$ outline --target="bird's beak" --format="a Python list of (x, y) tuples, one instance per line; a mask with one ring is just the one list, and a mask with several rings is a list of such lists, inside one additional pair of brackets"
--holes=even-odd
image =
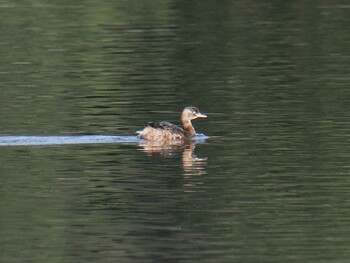
[(205, 118), (208, 116), (206, 115), (201, 113), (197, 113), (196, 116), (196, 117), (201, 118)]

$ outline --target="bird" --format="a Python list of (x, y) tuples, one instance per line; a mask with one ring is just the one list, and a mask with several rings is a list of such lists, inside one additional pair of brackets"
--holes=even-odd
[(179, 127), (176, 125), (166, 121), (154, 122), (149, 122), (145, 125), (144, 129), (136, 132), (138, 134), (139, 138), (151, 141), (161, 141), (178, 140), (182, 140), (194, 137), (196, 133), (191, 121), (197, 118), (205, 118), (208, 116), (201, 113), (195, 106), (189, 106), (184, 108), (181, 114), (181, 121), (182, 127)]

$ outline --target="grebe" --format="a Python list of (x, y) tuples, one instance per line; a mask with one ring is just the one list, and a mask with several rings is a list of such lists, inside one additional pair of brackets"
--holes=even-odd
[(175, 125), (169, 122), (164, 121), (160, 122), (150, 122), (146, 124), (145, 128), (141, 131), (137, 131), (139, 137), (143, 139), (152, 141), (169, 140), (180, 140), (193, 137), (196, 133), (194, 128), (191, 122), (191, 120), (198, 118), (206, 118), (207, 116), (199, 112), (198, 108), (191, 106), (184, 108), (181, 114), (181, 118), (182, 128)]

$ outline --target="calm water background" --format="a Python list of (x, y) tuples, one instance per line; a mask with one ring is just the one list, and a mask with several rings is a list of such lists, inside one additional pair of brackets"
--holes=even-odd
[(1, 102), (0, 119), (2, 135), (51, 135), (108, 134), (131, 135), (148, 121), (155, 120), (177, 121), (180, 109), (186, 105), (195, 105), (210, 117), (195, 121), (196, 130), (211, 136), (206, 142), (157, 146), (139, 143), (81, 144), (0, 147), (0, 262), (350, 262), (350, 169), (349, 15), (350, 7), (348, 1), (167, 1), (4, 1), (0, 3), (0, 56)]

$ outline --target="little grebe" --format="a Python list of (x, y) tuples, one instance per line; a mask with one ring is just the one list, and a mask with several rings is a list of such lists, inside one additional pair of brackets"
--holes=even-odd
[(152, 141), (167, 140), (179, 140), (193, 137), (196, 133), (194, 128), (191, 122), (191, 120), (198, 118), (206, 118), (207, 116), (199, 112), (198, 108), (191, 106), (184, 108), (181, 114), (181, 121), (183, 128), (179, 127), (174, 124), (165, 121), (159, 122), (150, 122), (146, 124), (145, 128), (141, 131), (137, 131), (140, 137), (140, 138)]

